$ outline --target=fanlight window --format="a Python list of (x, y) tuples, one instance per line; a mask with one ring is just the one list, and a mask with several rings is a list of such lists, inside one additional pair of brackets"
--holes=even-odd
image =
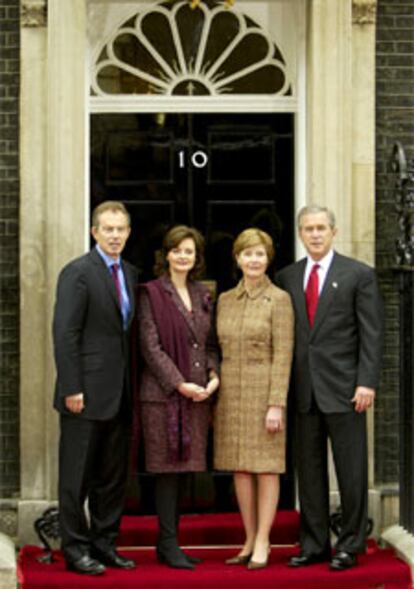
[(118, 94), (150, 94), (188, 96), (235, 94), (245, 94), (292, 95), (285, 61), (279, 49), (266, 33), (250, 18), (216, 0), (205, 0), (193, 8), (187, 0), (172, 0), (159, 3), (127, 20), (107, 41), (94, 66), (91, 94), (99, 96)]

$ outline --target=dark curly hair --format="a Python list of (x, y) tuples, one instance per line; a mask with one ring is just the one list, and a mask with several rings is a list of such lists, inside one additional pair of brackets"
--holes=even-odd
[(192, 239), (195, 243), (196, 255), (196, 260), (194, 266), (188, 275), (192, 279), (200, 278), (203, 274), (205, 269), (204, 254), (204, 247), (205, 241), (203, 236), (197, 229), (184, 225), (178, 225), (171, 228), (164, 237), (161, 249), (156, 252), (156, 262), (154, 268), (154, 273), (157, 277), (163, 274), (168, 270), (169, 265), (167, 260), (167, 256), (170, 251), (178, 246), (184, 240), (188, 238)]

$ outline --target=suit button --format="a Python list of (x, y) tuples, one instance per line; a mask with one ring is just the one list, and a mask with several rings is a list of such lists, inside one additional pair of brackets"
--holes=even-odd
[(200, 364), (197, 360), (194, 364), (194, 366), (198, 368), (199, 366), (200, 368)]
[(199, 345), (198, 347), (198, 343), (195, 342), (193, 345), (194, 350), (195, 349), (198, 349)]

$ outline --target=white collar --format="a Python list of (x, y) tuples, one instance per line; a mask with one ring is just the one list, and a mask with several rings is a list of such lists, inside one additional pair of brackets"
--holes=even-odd
[(329, 269), (331, 263), (334, 255), (334, 251), (332, 248), (323, 258), (318, 261), (313, 260), (309, 254), (307, 257), (307, 266), (311, 268), (314, 264), (318, 264), (325, 272)]

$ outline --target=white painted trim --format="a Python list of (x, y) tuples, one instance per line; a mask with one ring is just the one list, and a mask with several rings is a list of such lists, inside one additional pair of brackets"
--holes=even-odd
[(306, 205), (307, 201), (308, 182), (307, 165), (307, 123), (306, 110), (307, 99), (306, 90), (307, 86), (306, 55), (306, 36), (307, 32), (306, 21), (306, 9), (307, 5), (306, 0), (297, 0), (296, 8), (297, 12), (297, 23), (298, 29), (297, 36), (299, 40), (299, 44), (297, 52), (297, 91), (298, 101), (296, 114), (294, 123), (295, 159), (295, 163), (294, 167), (295, 173), (294, 233), (294, 248), (296, 260), (302, 258), (306, 253), (302, 243), (299, 238), (296, 228), (296, 214), (299, 209)]
[(17, 574), (16, 551), (16, 546), (10, 537), (5, 534), (0, 532), (0, 581), (3, 589), (14, 589), (16, 586)]
[[(149, 5), (142, 11), (138, 5), (129, 18), (134, 20), (134, 26), (125, 26), (125, 21), (121, 26), (111, 30), (102, 43), (102, 38), (93, 50), (94, 56), (91, 65), (91, 88), (96, 96), (115, 96), (106, 92), (99, 82), (99, 73), (109, 66), (146, 81), (155, 88), (153, 94), (172, 95), (177, 85), (186, 82), (191, 86), (193, 81), (197, 81), (207, 88), (212, 97), (232, 92), (231, 83), (260, 69), (265, 66), (274, 68), (283, 73), (284, 79), (283, 85), (274, 95), (283, 97), (289, 88), (295, 89), (296, 85), (289, 77), (285, 61), (273, 57), (276, 47), (280, 50), (268, 31), (259, 25), (251, 27), (247, 24), (243, 13), (235, 10), (229, 14), (238, 22), (238, 32), (222, 50), (221, 55), (216, 57), (214, 62), (201, 67), (207, 46), (206, 42), (214, 20), (222, 15), (228, 15), (228, 10), (222, 3), (210, 8), (202, 2), (198, 7), (203, 16), (201, 40), (196, 49), (195, 62), (186, 63), (184, 43), (177, 19), (183, 8), (189, 10), (187, 0), (177, 0), (176, 4), (169, 8), (160, 4)], [(240, 64), (241, 68), (234, 72), (218, 73), (220, 67), (250, 34), (258, 36), (267, 44), (267, 52), (263, 57), (252, 63)], [(168, 26), (176, 52), (177, 60), (175, 67), (168, 63), (152, 40), (146, 36), (143, 23), (147, 16), (159, 14)], [(116, 55), (115, 46), (116, 40), (126, 34), (137, 38), (159, 67), (146, 72), (145, 63), (132, 65)], [(99, 58), (104, 48), (106, 56), (103, 60)], [(193, 93), (189, 87), (189, 95)]]
[(241, 113), (258, 112), (296, 112), (298, 107), (298, 99), (290, 97), (278, 97), (258, 95), (241, 95), (212, 97), (208, 96), (183, 97), (177, 96), (118, 95), (114, 97), (100, 97), (92, 96), (89, 100), (90, 114), (101, 113), (122, 113), (175, 112), (237, 112)]
[[(84, 232), (84, 251), (87, 252), (90, 248), (90, 230), (91, 210), (91, 206), (90, 202), (91, 198), (90, 189), (90, 168), (91, 146), (90, 119), (90, 112), (88, 108), (84, 108), (85, 142), (85, 170), (84, 177), (85, 181), (84, 188), (84, 192), (85, 196), (84, 201), (84, 217), (85, 221)], [(85, 59), (85, 68), (84, 72), (85, 78), (85, 105), (88, 105), (90, 96), (89, 73), (89, 60)]]
[(381, 539), (394, 549), (399, 557), (410, 566), (412, 576), (414, 579), (414, 535), (411, 534), (400, 525), (393, 525), (385, 530), (381, 535)]

